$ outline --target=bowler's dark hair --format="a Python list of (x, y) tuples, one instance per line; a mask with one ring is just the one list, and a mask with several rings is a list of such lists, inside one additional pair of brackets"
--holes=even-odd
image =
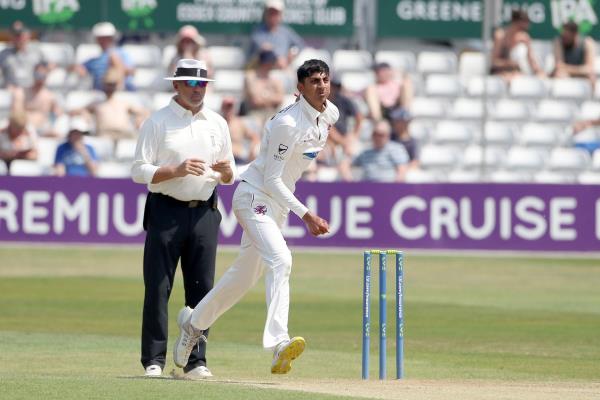
[(522, 9), (513, 9), (511, 13), (511, 20), (512, 22), (516, 22), (520, 21), (529, 22), (529, 17), (526, 11)]
[(297, 78), (299, 83), (303, 82), (305, 78), (309, 77), (315, 73), (322, 73), (329, 77), (329, 67), (326, 63), (321, 60), (311, 59), (306, 61), (298, 68), (297, 73)]
[(563, 30), (577, 34), (579, 31), (579, 27), (577, 23), (573, 21), (571, 21), (564, 23), (562, 27), (563, 29)]

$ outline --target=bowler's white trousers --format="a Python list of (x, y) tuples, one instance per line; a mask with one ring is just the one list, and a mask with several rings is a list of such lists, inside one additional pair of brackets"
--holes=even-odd
[(282, 234), (281, 229), (289, 212), (267, 195), (245, 182), (240, 182), (234, 194), (232, 204), (234, 213), (243, 230), (239, 256), (212, 289), (194, 309), (191, 319), (192, 326), (203, 330), (208, 328), (226, 311), (239, 301), (249, 289), (254, 286), (265, 270), (267, 316), (263, 336), (263, 347), (271, 350), (282, 341), (289, 340), (288, 327), (289, 299), (289, 281), (292, 263), (291, 253)]

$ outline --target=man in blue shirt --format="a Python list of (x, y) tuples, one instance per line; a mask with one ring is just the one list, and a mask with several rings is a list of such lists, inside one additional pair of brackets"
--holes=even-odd
[(97, 164), (98, 158), (95, 151), (92, 146), (84, 143), (84, 135), (89, 133), (89, 128), (87, 123), (81, 118), (75, 117), (71, 124), (70, 130), (68, 134), (67, 141), (59, 146), (56, 151), (54, 170), (56, 176), (95, 176), (97, 168)]
[(103, 80), (105, 75), (109, 69), (114, 69), (118, 71), (123, 79), (122, 86), (125, 90), (131, 91), (135, 90), (133, 83), (134, 64), (126, 52), (122, 48), (115, 46), (115, 39), (117, 32), (113, 24), (109, 22), (101, 22), (93, 26), (92, 31), (98, 44), (101, 48), (102, 52), (99, 56), (86, 61), (83, 65), (85, 72), (89, 73), (93, 80), (93, 89), (98, 90), (103, 90)]
[[(409, 160), (409, 157), (403, 145), (390, 140), (392, 130), (388, 120), (381, 120), (375, 125), (372, 136), (372, 148), (364, 151), (352, 161), (352, 166), (362, 168), (362, 180), (382, 182), (403, 182)], [(346, 159), (340, 166), (340, 171), (344, 180), (353, 181), (349, 163)]]
[(259, 53), (264, 50), (272, 50), (277, 56), (277, 66), (283, 69), (287, 67), (298, 53), (304, 46), (304, 42), (300, 36), (288, 26), (282, 24), (284, 5), (283, 0), (266, 0), (264, 9), (263, 20), (253, 31), (251, 35), (251, 41), (248, 59), (251, 64), (256, 61)]

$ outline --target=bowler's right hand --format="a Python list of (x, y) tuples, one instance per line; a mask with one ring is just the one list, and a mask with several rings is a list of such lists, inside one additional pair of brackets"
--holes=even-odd
[(317, 236), (328, 233), (329, 229), (328, 222), (322, 218), (318, 216), (313, 214), (309, 211), (302, 217), (302, 219), (309, 231), (312, 235)]

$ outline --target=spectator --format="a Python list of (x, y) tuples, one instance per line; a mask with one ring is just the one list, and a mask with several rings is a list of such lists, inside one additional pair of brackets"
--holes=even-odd
[(284, 98), (284, 88), (282, 83), (277, 79), (269, 74), (276, 67), (277, 57), (273, 51), (267, 50), (262, 50), (259, 55), (259, 61), (257, 67), (246, 72), (245, 83), (244, 113), (249, 115), (255, 119), (261, 127), (268, 118), (272, 117), (278, 110)]
[(365, 94), (370, 113), (373, 120), (389, 119), (389, 112), (397, 107), (401, 107), (408, 110), (412, 101), (413, 95), (413, 87), (412, 82), (407, 74), (403, 73), (398, 79), (389, 63), (383, 62), (375, 65), (374, 67), (376, 82), (368, 87)]
[(247, 164), (256, 158), (257, 152), (260, 145), (260, 137), (243, 119), (237, 115), (236, 108), (235, 99), (230, 97), (225, 97), (222, 101), (221, 110), (221, 114), (226, 121), (229, 127), (232, 144), (232, 150), (234, 158), (236, 164)]
[(182, 59), (195, 59), (204, 61), (207, 66), (209, 75), (212, 76), (212, 67), (209, 55), (206, 49), (206, 40), (193, 25), (185, 25), (179, 29), (176, 41), (176, 53), (169, 65), (169, 71), (171, 75), (174, 73), (178, 61)]
[(251, 35), (251, 40), (248, 58), (251, 64), (256, 61), (259, 54), (262, 50), (271, 50), (277, 55), (277, 66), (283, 69), (288, 66), (304, 46), (304, 42), (300, 36), (288, 26), (282, 24), (284, 8), (284, 2), (281, 0), (266, 0), (265, 3), (262, 22), (254, 29)]
[(5, 85), (9, 88), (17, 87), (28, 88), (32, 86), (34, 82), (34, 72), (35, 66), (41, 63), (44, 59), (42, 52), (37, 48), (30, 45), (31, 37), (31, 33), (21, 21), (16, 21), (11, 25), (10, 30), (12, 41), (12, 45), (0, 52), (0, 67), (4, 79)]
[[(362, 179), (367, 181), (390, 182), (403, 182), (409, 158), (404, 146), (390, 140), (391, 134), (391, 126), (387, 120), (383, 120), (376, 123), (372, 136), (372, 148), (364, 151), (356, 158), (352, 161), (352, 166), (361, 168), (363, 172)], [(346, 159), (342, 164), (340, 169), (343, 179), (349, 181), (353, 180), (349, 163)]]
[(0, 131), (0, 159), (4, 160), (8, 167), (13, 160), (18, 159), (37, 160), (37, 137), (35, 131), (27, 126), (27, 114), (23, 111), (16, 111), (11, 114), (8, 126)]
[[(110, 137), (116, 141), (123, 138), (133, 138), (138, 137), (136, 133), (141, 124), (148, 114), (146, 110), (134, 105), (126, 99), (117, 95), (117, 91), (119, 79), (119, 71), (111, 70), (105, 75), (103, 89), (105, 95), (105, 99), (96, 103), (91, 104), (86, 110), (94, 116), (96, 128), (96, 135)], [(132, 121), (133, 117), (135, 124)]]
[(55, 157), (54, 168), (54, 174), (57, 176), (96, 176), (98, 158), (93, 147), (84, 142), (84, 135), (87, 135), (91, 132), (88, 124), (82, 117), (76, 117), (72, 119), (66, 142), (58, 146)]
[(492, 53), (492, 62), (491, 73), (500, 75), (505, 79), (509, 81), (513, 78), (521, 74), (535, 74), (540, 76), (544, 76), (544, 72), (539, 66), (531, 44), (531, 38), (528, 32), (529, 26), (529, 18), (525, 10), (516, 9), (512, 11), (511, 22), (505, 29), (497, 29), (494, 35), (494, 39)]
[(409, 164), (409, 168), (413, 168), (418, 166), (418, 142), (410, 135), (409, 128), (412, 118), (409, 112), (401, 108), (393, 110), (390, 114), (390, 116), (392, 123), (392, 139), (397, 142), (403, 145), (408, 155), (410, 161)]
[(327, 150), (333, 150), (338, 145), (342, 147), (344, 154), (350, 156), (354, 154), (356, 145), (360, 138), (360, 131), (362, 126), (363, 116), (355, 105), (353, 100), (344, 94), (341, 81), (338, 77), (334, 76), (331, 81), (331, 88), (329, 98), (330, 101), (337, 106), (340, 114), (339, 118), (335, 125), (330, 128), (328, 139), (332, 145), (325, 148)]
[(563, 24), (561, 34), (554, 42), (554, 47), (555, 69), (552, 75), (554, 77), (561, 78), (576, 77), (587, 78), (594, 87), (596, 79), (594, 61), (595, 63), (595, 43), (591, 38), (580, 36), (578, 24), (572, 21)]
[[(596, 150), (600, 149), (600, 140), (595, 133), (591, 137), (586, 135), (586, 140), (579, 140), (575, 143), (575, 147), (577, 147), (586, 150), (592, 155)], [(577, 135), (584, 131), (591, 129), (595, 127), (600, 126), (600, 118), (596, 119), (592, 119), (579, 121), (575, 123), (572, 127), (572, 131), (573, 135)]]
[(135, 90), (133, 83), (134, 66), (127, 53), (121, 48), (116, 46), (115, 42), (117, 31), (113, 24), (109, 22), (100, 22), (93, 26), (92, 32), (96, 40), (102, 51), (100, 55), (85, 62), (78, 70), (82, 76), (86, 73), (90, 74), (93, 80), (93, 88), (97, 90), (103, 90), (104, 75), (110, 70), (116, 70), (119, 74), (119, 88), (132, 91)]
[(46, 87), (46, 78), (49, 71), (48, 65), (44, 62), (35, 66), (34, 75), (34, 82), (31, 88), (24, 90), (20, 88), (13, 91), (13, 110), (19, 109), (24, 110), (27, 114), (29, 123), (36, 129), (37, 133), (43, 136), (61, 136), (54, 126), (55, 120), (63, 114), (63, 112), (56, 95)]

